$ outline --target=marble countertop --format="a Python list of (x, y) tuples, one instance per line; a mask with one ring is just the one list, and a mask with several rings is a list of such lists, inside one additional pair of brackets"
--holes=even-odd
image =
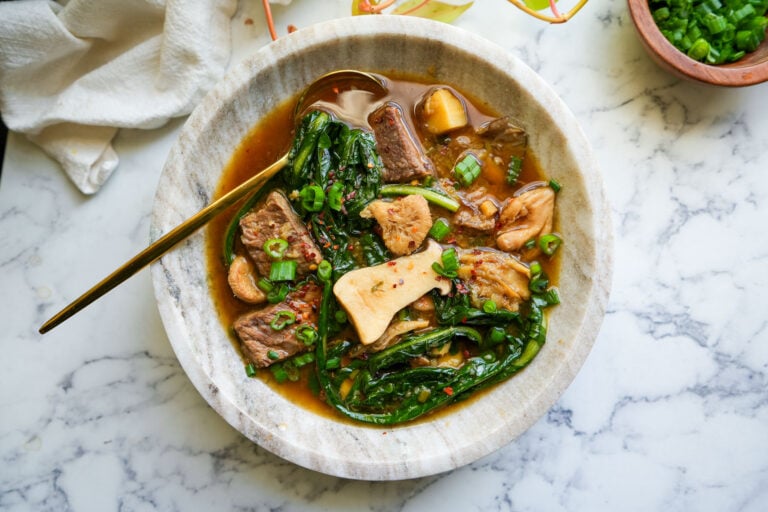
[[(213, 411), (190, 384), (172, 352), (157, 312), (148, 271), (141, 273), (44, 337), (36, 332), (44, 320), (146, 245), (154, 191), (165, 157), (184, 119), (152, 131), (122, 130), (114, 143), (122, 164), (104, 188), (94, 197), (81, 196), (52, 161), (21, 135), (10, 133), (0, 183), (0, 344), (0, 510), (423, 510), (439, 506), (442, 510), (643, 511), (760, 511), (768, 499), (768, 242), (761, 223), (768, 218), (768, 118), (763, 114), (768, 83), (744, 89), (719, 89), (680, 81), (656, 67), (640, 46), (623, 0), (593, 0), (569, 23), (556, 27), (532, 20), (501, 0), (482, 0), (455, 23), (499, 44), (534, 68), (566, 102), (584, 128), (603, 171), (615, 228), (615, 269), (611, 300), (600, 335), (582, 371), (554, 407), (518, 440), (469, 466), (433, 477), (388, 483), (350, 481), (314, 473), (277, 458), (244, 438)], [(243, 4), (233, 20), (234, 60), (268, 42), (259, 3)], [(319, 10), (314, 2), (296, 0), (292, 6), (274, 8), (278, 28), (347, 15), (349, 0), (328, 0)]]

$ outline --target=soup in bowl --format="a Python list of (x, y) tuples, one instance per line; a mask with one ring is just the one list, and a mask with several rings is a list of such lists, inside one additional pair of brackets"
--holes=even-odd
[[(483, 40), (446, 25), (409, 18), (372, 17), (331, 22), (297, 32), (260, 51), (232, 72), (191, 115), (170, 155), (159, 185), (153, 221), (154, 238), (288, 151), (289, 163), (265, 186), (152, 266), (160, 312), (178, 359), (202, 395), (233, 426), (268, 450), (303, 466), (334, 475), (368, 479), (410, 478), (444, 471), (472, 461), (514, 439), (551, 406), (576, 373), (590, 349), (604, 313), (611, 267), (609, 219), (600, 178), (586, 140), (570, 113), (542, 80), (517, 60)], [(318, 76), (338, 68), (355, 68), (378, 74), (387, 91), (377, 95), (341, 84), (294, 117), (292, 108), (298, 94)]]

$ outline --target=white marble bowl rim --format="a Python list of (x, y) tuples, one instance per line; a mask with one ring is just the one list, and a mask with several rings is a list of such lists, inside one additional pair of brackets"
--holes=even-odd
[(225, 327), (220, 324), (208, 286), (204, 230), (199, 231), (151, 266), (158, 307), (172, 347), (186, 373), (205, 400), (232, 426), (265, 449), (306, 468), (341, 477), (370, 480), (391, 480), (420, 477), (447, 471), (475, 461), (517, 438), (550, 408), (573, 379), (591, 349), (604, 316), (612, 272), (612, 239), (609, 210), (600, 173), (589, 144), (572, 114), (547, 84), (521, 61), (482, 38), (452, 26), (411, 17), (371, 16), (335, 20), (308, 27), (266, 46), (234, 68), (191, 114), (167, 158), (155, 197), (150, 236), (154, 240), (209, 203), (221, 173), (239, 142), (257, 121), (277, 104), (294, 96), (320, 74), (336, 69), (353, 68), (384, 72), (397, 70), (432, 78), (473, 93), (478, 101), (490, 103), (500, 112), (513, 115), (529, 130), (531, 146), (548, 174), (564, 185), (558, 200), (564, 238), (560, 286), (563, 303), (551, 312), (548, 342), (528, 369), (477, 398), (428, 420), (393, 428), (369, 427), (318, 415), (289, 402), (258, 379), (248, 379)]

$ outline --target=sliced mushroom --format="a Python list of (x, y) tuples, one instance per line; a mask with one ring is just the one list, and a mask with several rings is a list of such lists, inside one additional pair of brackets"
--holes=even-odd
[(499, 215), (499, 226), (496, 241), (499, 248), (508, 252), (520, 250), (528, 241), (552, 231), (555, 200), (555, 193), (549, 186), (536, 186), (512, 198), (502, 209)]
[(230, 265), (228, 275), (228, 282), (232, 290), (236, 297), (245, 302), (253, 304), (258, 304), (266, 301), (266, 295), (256, 284), (254, 273), (254, 269), (249, 259), (243, 256), (237, 256)]
[(487, 300), (492, 300), (498, 308), (513, 311), (517, 311), (521, 303), (530, 297), (529, 283), (530, 279), (530, 268), (511, 255), (499, 251), (487, 249), (460, 250), (458, 277), (463, 280), (469, 290), (471, 304), (480, 309)]
[(419, 195), (408, 195), (391, 202), (380, 200), (373, 201), (361, 211), (360, 216), (366, 218), (374, 217), (382, 229), (382, 238), (386, 246), (394, 255), (399, 256), (410, 254), (420, 247), (427, 235), (432, 225), (432, 221), (428, 203), (424, 197)]
[(368, 345), (374, 342), (382, 336), (397, 312), (436, 287), (444, 295), (450, 292), (452, 283), (438, 275), (432, 268), (433, 263), (441, 263), (442, 247), (430, 239), (424, 251), (408, 256), (400, 257), (380, 265), (353, 270), (343, 275), (334, 285), (333, 291), (338, 301), (346, 311), (350, 321), (355, 328), (362, 344)]
[(431, 312), (435, 310), (435, 306), (434, 301), (430, 295), (424, 295), (412, 303), (410, 307), (414, 310), (421, 313), (427, 313)]
[(358, 355), (362, 352), (378, 352), (383, 350), (396, 343), (401, 335), (414, 331), (426, 328), (430, 325), (429, 321), (425, 319), (417, 320), (396, 321), (389, 325), (389, 326), (381, 337), (373, 343), (367, 346), (362, 345), (358, 345), (359, 349), (352, 352), (352, 356)]

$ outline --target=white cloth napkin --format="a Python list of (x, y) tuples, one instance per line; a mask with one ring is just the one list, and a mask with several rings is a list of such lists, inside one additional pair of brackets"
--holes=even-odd
[(87, 195), (96, 192), (117, 166), (118, 158), (111, 146), (111, 140), (119, 127), (150, 129), (159, 127), (173, 117), (188, 114), (225, 71), (230, 57), (230, 21), (237, 7), (237, 0), (71, 0), (64, 5), (46, 1), (0, 2), (0, 111), (7, 126), (12, 130), (24, 133), (62, 166), (77, 187)]

